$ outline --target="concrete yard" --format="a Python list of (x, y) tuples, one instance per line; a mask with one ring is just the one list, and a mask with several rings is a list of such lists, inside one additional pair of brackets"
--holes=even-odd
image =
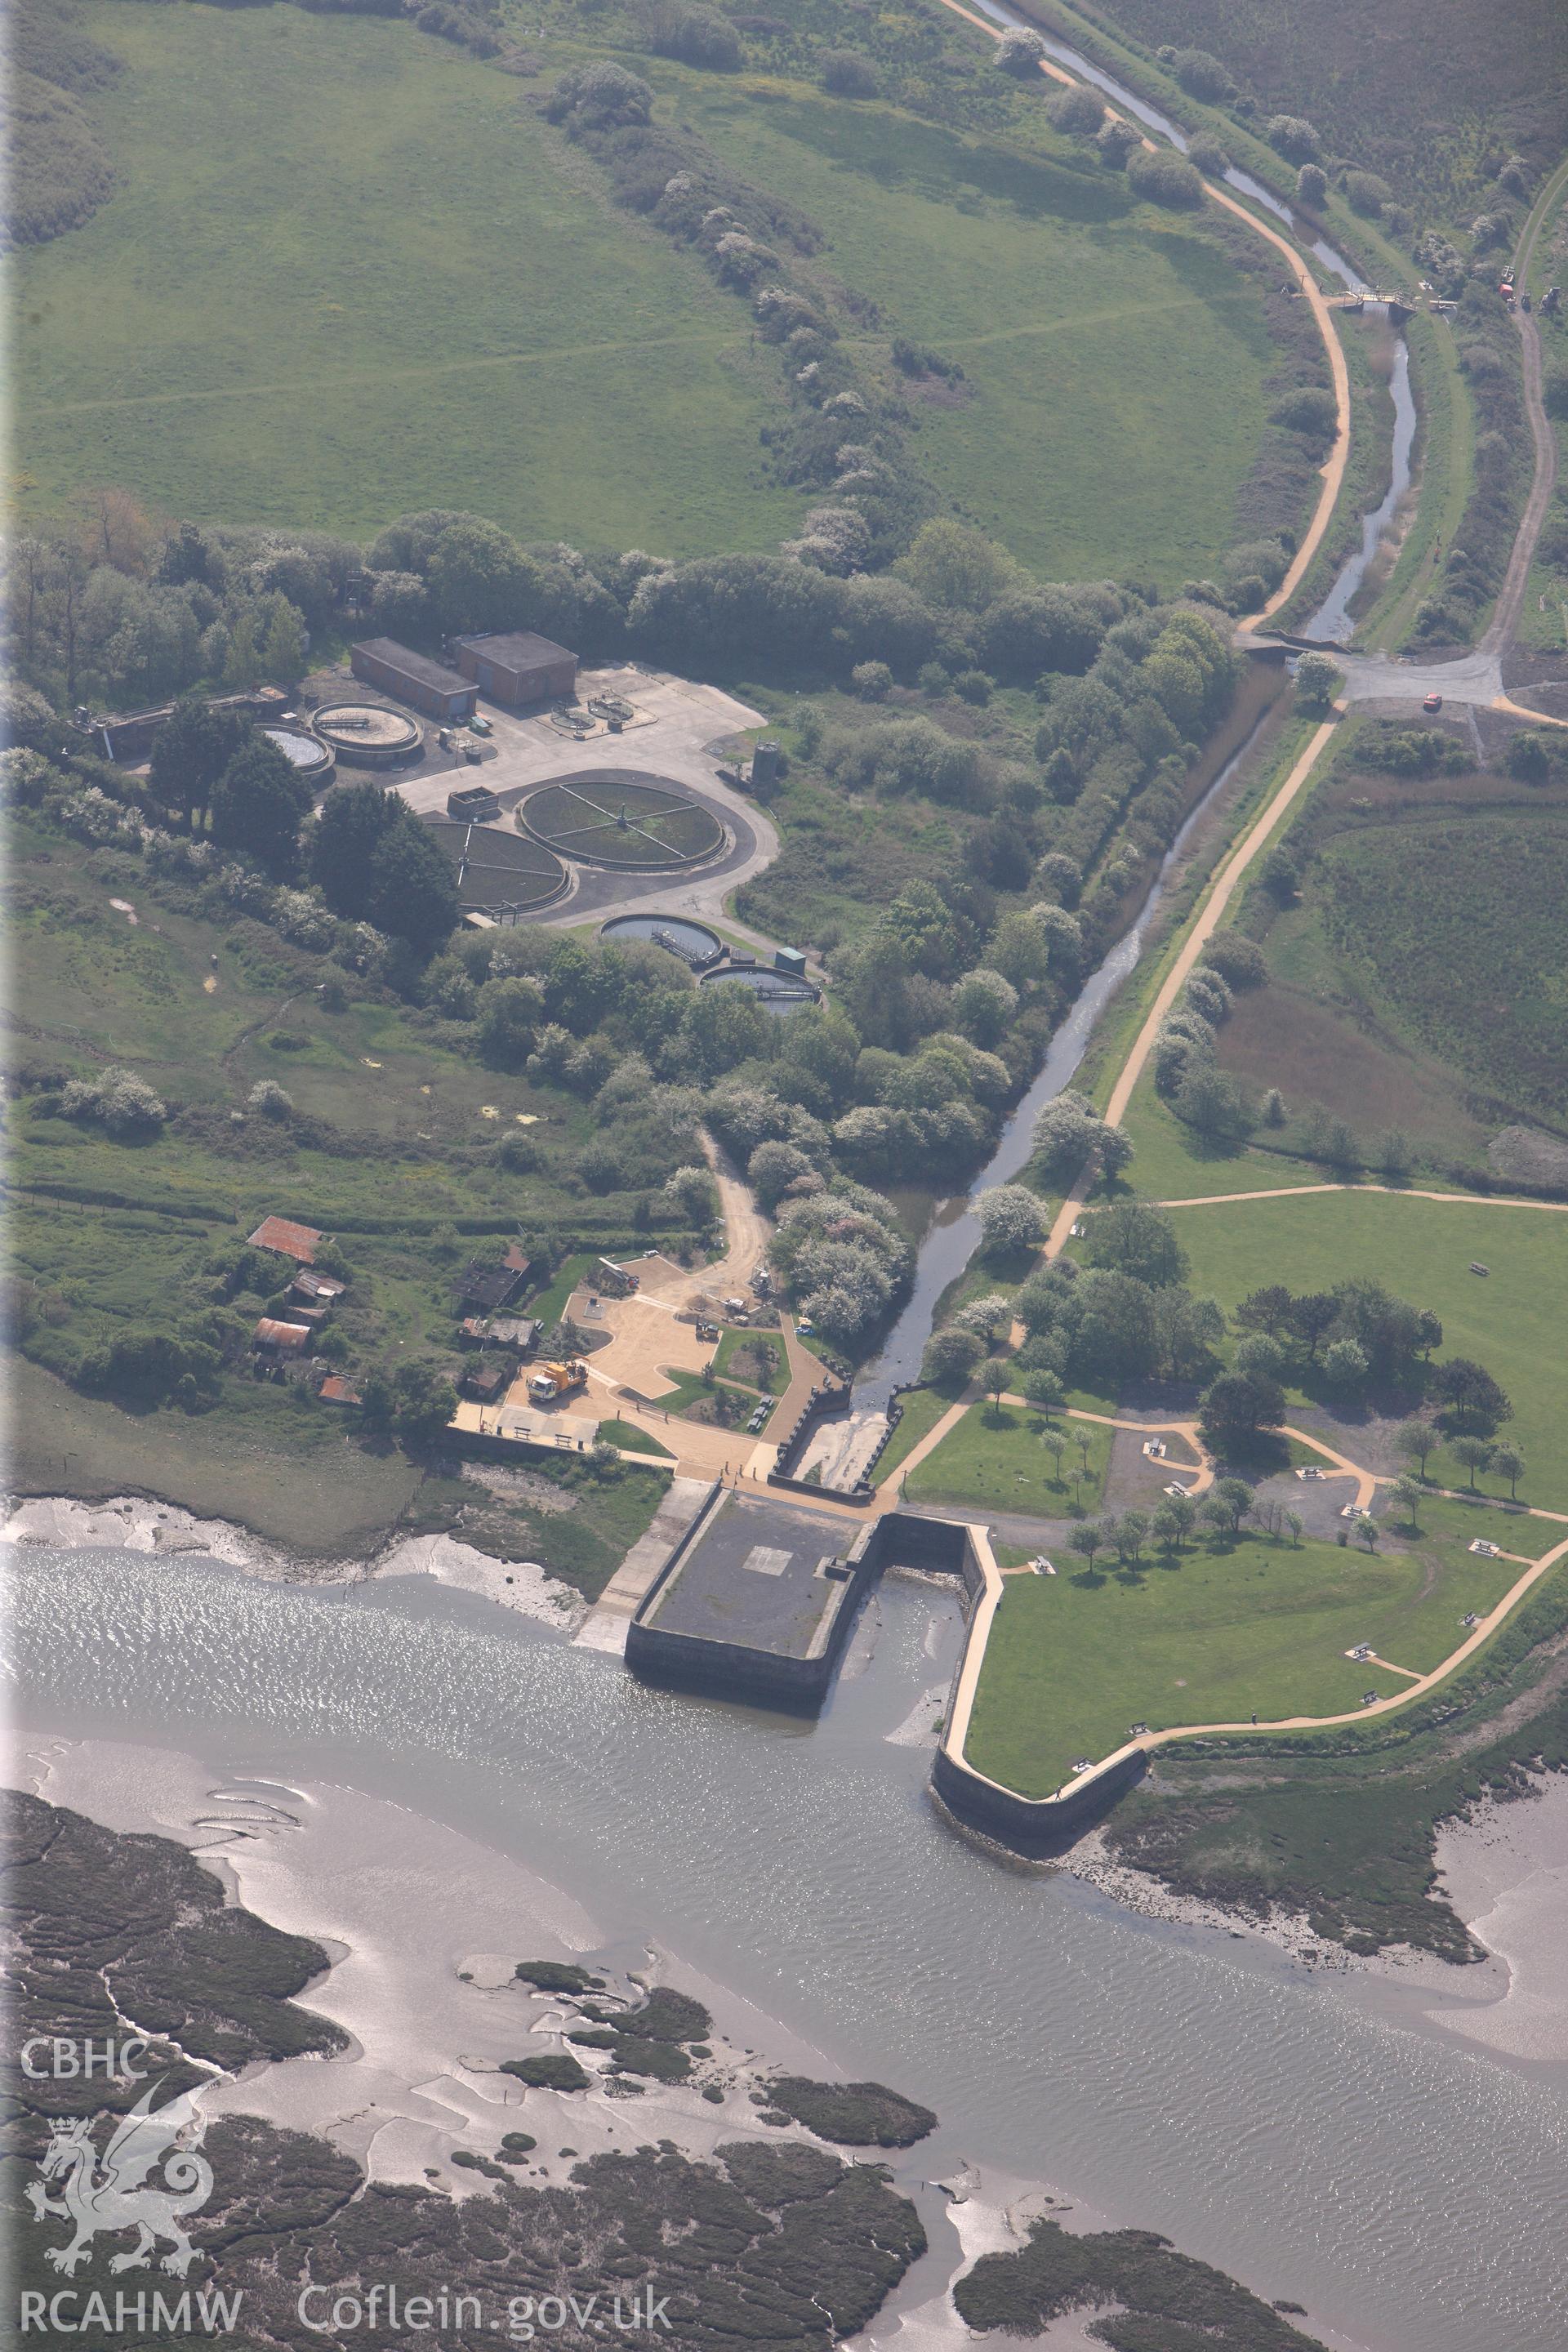
[[(760, 940), (725, 914), (725, 898), (778, 856), (777, 831), (757, 804), (719, 782), (717, 745), (762, 724), (761, 715), (716, 688), (631, 666), (578, 674), (578, 704), (584, 709), (591, 697), (616, 696), (630, 703), (638, 715), (616, 736), (600, 725), (580, 741), (556, 729), (544, 713), (521, 714), (481, 697), (481, 709), (492, 730), (479, 764), (458, 771), (461, 782), (483, 784), (498, 795), (509, 828), (518, 802), (542, 782), (592, 770), (620, 767), (653, 773), (689, 792), (719, 818), (727, 834), (724, 849), (700, 867), (664, 876), (573, 866), (571, 891), (544, 910), (542, 920), (575, 926), (598, 916), (646, 909), (725, 920), (731, 930)], [(445, 762), (439, 770), (403, 771), (395, 787), (407, 804), (423, 816), (443, 813), (455, 774)]]
[(731, 1494), (726, 1497), (647, 1612), (644, 1622), (657, 1633), (685, 1635), (802, 1660), (822, 1655), (851, 1587), (826, 1573), (826, 1562), (841, 1559), (853, 1533), (846, 1529), (837, 1543), (835, 1524), (824, 1515), (780, 1502)]
[(814, 1469), (819, 1473), (822, 1486), (830, 1492), (848, 1493), (867, 1472), (872, 1459), (888, 1433), (887, 1412), (878, 1408), (823, 1421), (811, 1435), (794, 1475), (807, 1477)]

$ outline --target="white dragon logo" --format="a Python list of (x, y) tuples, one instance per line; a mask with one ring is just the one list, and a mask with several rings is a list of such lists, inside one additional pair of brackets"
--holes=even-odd
[[(199, 2211), (213, 2190), (213, 2168), (198, 2150), (206, 2125), (187, 2091), (153, 2112), (153, 2083), (116, 2126), (100, 2160), (91, 2137), (96, 2116), (53, 2119), (51, 2137), (39, 2166), (45, 2182), (63, 2179), (62, 2195), (52, 2200), (38, 2181), (29, 2183), (26, 2193), (37, 2219), (68, 2219), (76, 2231), (68, 2245), (46, 2249), (45, 2261), (68, 2276), (89, 2257), (91, 2242), (98, 2233), (138, 2230), (137, 2245), (111, 2259), (111, 2273), (149, 2266), (158, 2240), (168, 2240), (174, 2249), (160, 2261), (162, 2271), (184, 2276), (195, 2254), (182, 2218)], [(163, 2161), (163, 2185), (147, 2185), (147, 2177)]]

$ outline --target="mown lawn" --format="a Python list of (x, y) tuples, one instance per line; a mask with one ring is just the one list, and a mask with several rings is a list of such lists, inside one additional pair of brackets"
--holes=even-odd
[(876, 1466), (875, 1475), (879, 1484), (889, 1478), (956, 1400), (935, 1390), (922, 1387), (906, 1391), (900, 1399), (902, 1415)]
[[(1404, 1298), (1436, 1312), (1444, 1326), (1443, 1355), (1473, 1356), (1501, 1382), (1515, 1408), (1506, 1433), (1528, 1457), (1521, 1498), (1552, 1507), (1568, 1507), (1568, 1356), (1562, 1335), (1568, 1327), (1568, 1212), (1363, 1192), (1337, 1192), (1294, 1200), (1247, 1200), (1174, 1213), (1177, 1230), (1190, 1262), (1189, 1285), (1229, 1308), (1257, 1286), (1280, 1281), (1298, 1292), (1326, 1288), (1354, 1276), (1373, 1276)], [(1428, 1468), (1458, 1485), (1465, 1475), (1436, 1457)], [(1468, 1272), (1472, 1261), (1490, 1268), (1484, 1277)]]
[(91, 223), (19, 257), (16, 405), (23, 499), (45, 513), (88, 483), (121, 483), (159, 509), (200, 520), (308, 524), (367, 536), (399, 511), (437, 506), (480, 510), (530, 539), (566, 538), (587, 547), (647, 545), (672, 556), (775, 542), (795, 525), (803, 497), (763, 479), (756, 436), (778, 407), (772, 355), (752, 356), (744, 308), (667, 241), (610, 205), (598, 175), (534, 112), (532, 89), (404, 23), (279, 6), (237, 9), (150, 4), (91, 7), (88, 28), (128, 64), (113, 89), (93, 98), (121, 184)]
[[(722, 1330), (713, 1359), (718, 1374), (734, 1382), (776, 1396), (784, 1394), (790, 1379), (783, 1335), (732, 1328)], [(769, 1366), (765, 1377), (759, 1377), (764, 1359)]]
[(1463, 1615), (1489, 1609), (1522, 1571), (1513, 1564), (1472, 1557), (1460, 1539), (1433, 1527), (1427, 1540), (1403, 1544), (1385, 1539), (1377, 1550), (1253, 1538), (1196, 1545), (1173, 1559), (1155, 1553), (1131, 1570), (1097, 1560), (1093, 1570), (1008, 1577), (983, 1667), (965, 1756), (978, 1769), (1030, 1797), (1050, 1795), (1079, 1756), (1098, 1759), (1121, 1744), (1135, 1722), (1158, 1729), (1194, 1724), (1352, 1712), (1370, 1689), (1386, 1695), (1403, 1686), (1405, 1677), (1342, 1655), (1363, 1641), (1392, 1664), (1426, 1673), (1464, 1641)]
[[(743, 1431), (752, 1411), (764, 1401), (773, 1405), (773, 1398), (764, 1399), (752, 1388), (717, 1379), (710, 1385), (700, 1374), (685, 1370), (670, 1370), (664, 1376), (671, 1384), (650, 1400), (660, 1411), (678, 1415), (689, 1416), (707, 1423)], [(692, 1412), (705, 1402), (721, 1402), (733, 1404), (736, 1410), (733, 1421), (714, 1424), (710, 1414)]]
[(1043, 131), (1037, 152), (923, 123), (884, 105), (837, 101), (796, 83), (680, 74), (680, 107), (731, 164), (792, 195), (827, 233), (826, 266), (884, 309), (882, 337), (900, 331), (963, 366), (966, 396), (914, 402), (921, 467), (942, 491), (1045, 577), (1068, 578), (1131, 567), (1172, 584), (1205, 572), (1235, 540), (1234, 506), (1266, 421), (1262, 382), (1275, 358), (1257, 298), (1192, 221), (1136, 205), (1123, 182)]
[(1066, 1440), (1059, 1470), (1042, 1441), (1047, 1426), (1044, 1415), (1029, 1409), (987, 1402), (977, 1402), (906, 1479), (905, 1494), (910, 1502), (946, 1502), (1057, 1519), (1083, 1515), (1096, 1507), (1102, 1490), (1113, 1433), (1104, 1424), (1058, 1418), (1051, 1424)]
[(626, 1451), (672, 1459), (670, 1450), (640, 1427), (616, 1418), (599, 1423), (598, 1436), (600, 1441)]

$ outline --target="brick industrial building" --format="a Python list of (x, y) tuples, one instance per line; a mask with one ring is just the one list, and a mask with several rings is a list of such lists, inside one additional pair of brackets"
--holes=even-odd
[(353, 675), (443, 722), (465, 720), (474, 713), (479, 689), (468, 678), (390, 638), (382, 637), (353, 646), (350, 656)]
[(475, 681), (486, 695), (513, 707), (526, 707), (549, 700), (572, 698), (575, 691), (577, 656), (561, 646), (531, 631), (475, 635), (458, 639), (458, 661), (465, 677)]

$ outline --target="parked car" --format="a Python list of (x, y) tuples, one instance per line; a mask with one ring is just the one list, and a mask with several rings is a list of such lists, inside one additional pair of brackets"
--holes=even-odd
[(1437, 713), (1443, 707), (1443, 698), (1440, 693), (1433, 692), (1424, 698), (1422, 708), (1426, 713)]

